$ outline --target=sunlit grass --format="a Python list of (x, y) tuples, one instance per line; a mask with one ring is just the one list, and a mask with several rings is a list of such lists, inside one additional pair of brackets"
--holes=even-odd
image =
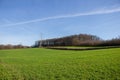
[(88, 79), (101, 80), (111, 80), (120, 79), (120, 48), (108, 49), (101, 50), (83, 51), (71, 51), (59, 50), (55, 50), (35, 48), (36, 49), (25, 49), (7, 50), (1, 50), (0, 53), (0, 80), (2, 79), (9, 80), (80, 80), (80, 79), (84, 80)]

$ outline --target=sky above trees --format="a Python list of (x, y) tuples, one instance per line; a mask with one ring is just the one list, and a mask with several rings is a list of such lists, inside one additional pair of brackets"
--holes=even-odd
[(104, 39), (109, 39), (120, 36), (120, 0), (0, 0), (0, 36), (1, 36), (0, 40), (0, 44), (9, 44), (7, 43), (13, 44), (17, 44), (30, 45), (34, 44), (35, 41), (40, 39), (41, 34), (42, 34), (42, 38), (45, 39), (59, 37), (70, 35), (83, 33), (96, 35)]

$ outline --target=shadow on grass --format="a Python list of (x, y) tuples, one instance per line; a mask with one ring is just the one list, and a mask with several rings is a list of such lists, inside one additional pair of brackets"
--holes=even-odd
[(116, 48), (120, 48), (120, 46), (104, 46), (102, 47), (88, 47), (84, 48), (86, 47), (82, 48), (83, 47), (78, 48), (77, 46), (77, 48), (73, 47), (75, 48), (62, 47), (44, 47), (48, 49), (63, 50), (70, 50), (79, 51), (90, 50), (94, 50), (105, 49)]

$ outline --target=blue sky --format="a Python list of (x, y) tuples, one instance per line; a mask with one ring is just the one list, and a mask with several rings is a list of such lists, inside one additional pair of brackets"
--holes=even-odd
[(43, 39), (60, 37), (70, 35), (83, 33), (96, 35), (102, 38), (103, 39), (109, 39), (114, 38), (120, 36), (120, 0), (0, 0), (0, 44), (18, 44), (29, 45), (33, 45), (35, 41), (40, 39), (41, 33)]

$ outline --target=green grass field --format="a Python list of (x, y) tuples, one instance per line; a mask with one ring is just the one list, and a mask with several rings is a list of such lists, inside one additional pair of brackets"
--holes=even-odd
[(57, 50), (43, 49), (37, 48), (33, 48), (35, 49), (25, 49), (7, 50), (1, 50), (0, 53), (0, 80), (120, 80), (120, 48), (106, 49), (97, 50), (77, 51), (73, 51)]

